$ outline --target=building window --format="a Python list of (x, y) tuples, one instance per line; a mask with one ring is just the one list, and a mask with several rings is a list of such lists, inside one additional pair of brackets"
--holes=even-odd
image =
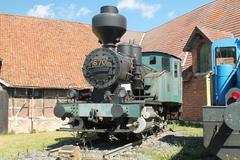
[(43, 98), (43, 90), (41, 89), (35, 89), (33, 92), (33, 96), (36, 100), (37, 99)]
[(58, 90), (58, 97), (62, 98), (66, 98), (67, 96), (67, 91), (69, 90)]
[(12, 88), (6, 88), (7, 92), (8, 92), (9, 98), (13, 98), (13, 93), (14, 89)]
[(162, 57), (162, 70), (166, 70), (166, 71), (170, 72), (170, 61), (168, 57)]
[(17, 98), (27, 98), (28, 96), (28, 94), (27, 89), (23, 88), (16, 88), (14, 93), (14, 97)]
[(156, 56), (152, 56), (154, 55), (150, 56), (150, 59), (149, 64), (156, 64)]
[(53, 99), (55, 99), (57, 96), (57, 90), (51, 89), (53, 90), (49, 89), (47, 90), (45, 90), (44, 93), (44, 98)]
[(198, 53), (198, 70), (201, 74), (202, 73), (209, 71), (209, 52), (208, 45), (205, 43), (203, 43), (200, 47)]

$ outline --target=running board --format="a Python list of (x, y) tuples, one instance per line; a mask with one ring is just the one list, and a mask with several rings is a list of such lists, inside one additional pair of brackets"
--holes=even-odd
[(63, 131), (74, 132), (78, 132), (76, 131), (81, 132), (89, 132), (104, 133), (109, 133), (107, 132), (116, 133), (127, 133), (132, 132), (132, 130), (126, 129), (119, 129), (115, 130), (105, 129), (85, 129), (69, 128), (62, 128), (55, 130), (58, 131)]

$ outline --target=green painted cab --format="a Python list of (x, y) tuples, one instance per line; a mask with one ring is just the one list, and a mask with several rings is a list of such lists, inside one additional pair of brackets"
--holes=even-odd
[(161, 52), (156, 51), (152, 51), (150, 52), (143, 52), (142, 58), (142, 62), (146, 67), (150, 68), (155, 71), (154, 72), (148, 73), (144, 78), (144, 91), (146, 96), (152, 96), (157, 98), (155, 99), (161, 102), (171, 102), (182, 103), (182, 76), (181, 65), (181, 61), (179, 58), (169, 54)]

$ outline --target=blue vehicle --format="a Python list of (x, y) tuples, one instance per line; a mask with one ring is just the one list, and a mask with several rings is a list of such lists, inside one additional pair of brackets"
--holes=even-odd
[(203, 106), (203, 117), (204, 139), (204, 145), (208, 150), (212, 154), (213, 154), (222, 159), (240, 159), (240, 65), (240, 38), (234, 38), (228, 39), (215, 41), (212, 45), (211, 51), (212, 55), (212, 75), (211, 79), (212, 91), (212, 106)]

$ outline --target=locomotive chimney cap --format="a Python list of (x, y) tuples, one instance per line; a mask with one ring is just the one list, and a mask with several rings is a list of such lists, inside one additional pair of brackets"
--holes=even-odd
[(118, 15), (118, 11), (117, 7), (113, 6), (102, 6), (100, 10), (100, 14), (97, 15), (93, 17), (92, 22), (92, 30), (94, 33), (98, 38), (100, 43), (103, 44), (103, 47), (115, 47), (115, 44), (121, 41), (120, 40), (120, 39), (124, 34), (126, 32), (127, 22), (125, 17), (119, 14)]
[(118, 11), (117, 7), (113, 6), (103, 6), (102, 8), (101, 6), (100, 12), (103, 13), (116, 13), (117, 15)]

